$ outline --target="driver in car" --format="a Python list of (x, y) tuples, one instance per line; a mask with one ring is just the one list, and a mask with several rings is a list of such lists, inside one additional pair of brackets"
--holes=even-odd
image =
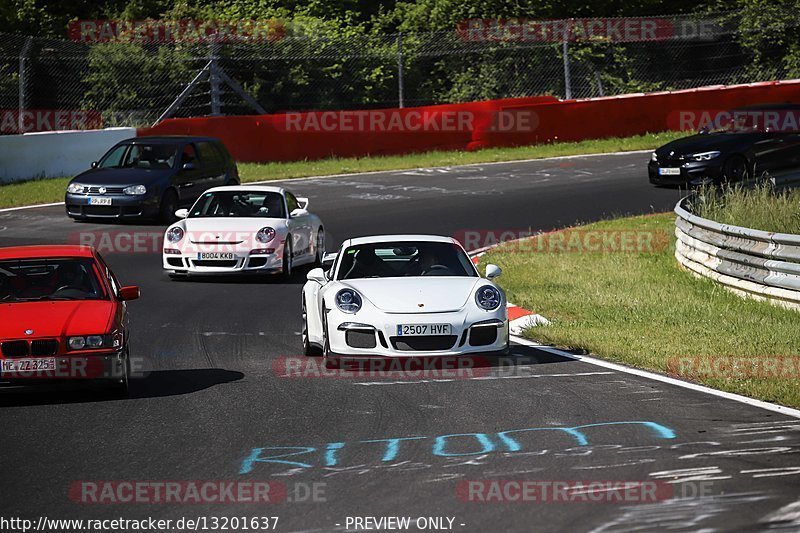
[[(422, 276), (438, 270), (445, 270), (445, 269), (435, 251), (435, 250), (425, 247), (421, 247), (417, 258), (409, 267), (407, 275), (410, 276)], [(433, 269), (436, 265), (440, 268)]]
[(76, 289), (85, 292), (89, 293), (93, 292), (87, 281), (83, 268), (80, 264), (73, 262), (67, 262), (60, 265), (56, 271), (57, 281), (57, 291), (66, 288)]

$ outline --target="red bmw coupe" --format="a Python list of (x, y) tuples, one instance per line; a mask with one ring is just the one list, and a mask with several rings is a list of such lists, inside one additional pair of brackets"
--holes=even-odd
[(139, 298), (139, 287), (122, 286), (103, 259), (92, 247), (56, 245), (0, 248), (0, 383), (27, 384), (71, 380), (105, 381), (126, 395), (130, 372), (128, 319), (126, 301)]

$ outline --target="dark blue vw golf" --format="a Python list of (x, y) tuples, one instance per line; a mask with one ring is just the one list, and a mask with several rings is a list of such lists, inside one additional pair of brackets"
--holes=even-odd
[(219, 139), (205, 137), (166, 136), (162, 137), (141, 137), (124, 140), (113, 147), (97, 162), (92, 163), (92, 168), (76, 176), (68, 185), (65, 198), (66, 211), (69, 217), (77, 220), (96, 219), (128, 219), (149, 218), (171, 223), (179, 206), (191, 203), (209, 188), (224, 185), (236, 185), (240, 182), (235, 161)]

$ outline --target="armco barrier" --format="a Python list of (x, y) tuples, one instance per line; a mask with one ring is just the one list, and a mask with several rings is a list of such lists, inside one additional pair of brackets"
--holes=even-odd
[(59, 131), (0, 136), (0, 183), (18, 181), (40, 177), (51, 177), (72, 176), (89, 168), (92, 161), (98, 160), (111, 146), (124, 139), (136, 136), (136, 128), (109, 128), (100, 130)]
[(675, 233), (677, 238), (675, 255), (680, 264), (700, 276), (711, 278), (741, 295), (766, 300), (791, 308), (800, 310), (800, 235), (768, 232), (723, 224), (696, 216), (689, 211), (691, 196), (686, 196), (675, 206), (677, 216)]
[[(140, 129), (138, 135), (187, 134), (220, 137), (238, 161), (253, 162), (309, 160), (331, 157), (357, 157), (369, 155), (387, 155), (436, 150), (474, 149), (625, 136), (676, 129), (678, 113), (683, 110), (724, 110), (750, 105), (777, 102), (800, 102), (800, 79), (731, 86), (717, 86), (678, 91), (577, 100), (560, 101), (552, 97), (533, 97), (413, 108), (361, 111), (348, 113), (368, 113), (379, 118), (406, 117), (412, 112), (434, 117), (438, 115), (466, 113), (473, 117), (470, 129), (413, 131), (392, 129), (377, 131), (320, 131), (314, 128), (296, 128), (296, 124), (319, 124), (328, 112), (228, 117), (215, 117), (167, 120), (153, 127)], [(524, 123), (535, 127), (509, 128), (497, 127), (500, 114), (531, 118)]]

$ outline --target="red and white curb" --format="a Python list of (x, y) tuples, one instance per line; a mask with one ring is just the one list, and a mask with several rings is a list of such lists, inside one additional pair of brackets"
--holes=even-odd
[[(524, 330), (530, 327), (542, 325), (548, 325), (551, 323), (546, 318), (539, 314), (510, 303), (507, 306), (510, 334), (516, 336), (521, 336)], [(474, 264), (478, 264), (481, 256), (495, 246), (482, 248), (471, 253), (471, 259)]]

